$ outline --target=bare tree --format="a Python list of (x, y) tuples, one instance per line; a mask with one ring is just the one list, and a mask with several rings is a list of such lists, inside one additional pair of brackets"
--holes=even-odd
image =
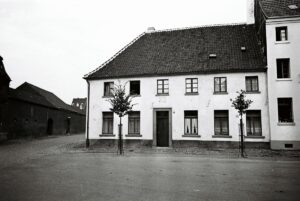
[(238, 111), (240, 118), (240, 122), (241, 140), (241, 156), (244, 157), (245, 157), (244, 150), (244, 142), (243, 125), (243, 115), (250, 106), (253, 101), (251, 100), (245, 100), (245, 93), (247, 93), (243, 90), (239, 91), (241, 92), (237, 92), (238, 94), (238, 95), (234, 100), (230, 99), (232, 102), (232, 107), (233, 107)]
[(112, 98), (108, 99), (108, 102), (111, 104), (112, 108), (111, 106), (110, 110), (115, 113), (119, 116), (119, 130), (118, 137), (119, 135), (118, 144), (118, 152), (120, 155), (124, 154), (123, 144), (122, 135), (122, 117), (126, 115), (131, 111), (133, 106), (132, 102), (132, 98), (130, 95), (126, 95), (125, 90), (126, 83), (123, 87), (121, 84), (117, 84), (119, 85), (115, 85), (114, 90), (112, 93)]

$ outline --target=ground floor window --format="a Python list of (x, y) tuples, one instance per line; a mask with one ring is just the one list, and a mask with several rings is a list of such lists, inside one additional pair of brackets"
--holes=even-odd
[(138, 111), (133, 111), (135, 112), (130, 112), (128, 115), (128, 132), (129, 136), (131, 134), (140, 134), (140, 112)]
[(103, 112), (103, 120), (102, 133), (105, 134), (113, 134), (113, 112)]
[(196, 134), (194, 135), (198, 134), (198, 111), (184, 111), (184, 133), (187, 134)]
[(250, 136), (261, 136), (262, 134), (261, 116), (261, 111), (259, 110), (250, 110), (246, 111), (246, 119), (247, 135)]
[(215, 135), (229, 135), (229, 131), (228, 114), (228, 110), (215, 110), (214, 113), (214, 125)]
[(286, 123), (288, 123), (293, 122), (293, 113), (292, 102), (292, 98), (278, 98), (278, 114), (279, 122)]

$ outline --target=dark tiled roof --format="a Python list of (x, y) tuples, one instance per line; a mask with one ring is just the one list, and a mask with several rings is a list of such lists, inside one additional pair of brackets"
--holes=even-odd
[(17, 88), (15, 89), (10, 89), (10, 93), (9, 94), (10, 98), (21, 100), (32, 103), (41, 105), (52, 108), (59, 109), (67, 110), (73, 112), (84, 114), (83, 112), (65, 103), (53, 93), (40, 88), (29, 83), (25, 82)]
[[(264, 71), (265, 68), (258, 44), (254, 27), (253, 25), (238, 24), (240, 25), (227, 25), (211, 26), (192, 28), (174, 30), (158, 31), (150, 33), (144, 33), (131, 44), (117, 55), (94, 71), (85, 76), (86, 79), (99, 79), (125, 77), (168, 75), (200, 73), (242, 72), (249, 71)], [(209, 54), (216, 54), (217, 58), (209, 58)], [(246, 47), (246, 51), (242, 52), (240, 47)]]
[[(267, 18), (276, 18), (300, 16), (300, 0), (259, 0), (260, 5), (263, 11)], [(290, 9), (288, 6), (290, 5), (295, 5), (299, 8), (297, 9)]]

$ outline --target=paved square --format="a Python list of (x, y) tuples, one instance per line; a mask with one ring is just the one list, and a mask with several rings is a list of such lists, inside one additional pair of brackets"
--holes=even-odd
[(20, 200), (24, 201), (85, 200), (145, 200), (168, 200), (172, 201), (197, 200), (285, 200), (299, 200), (300, 188), (300, 161), (288, 161), (228, 158), (215, 158), (195, 155), (157, 154), (139, 154), (129, 153), (121, 158), (115, 154), (95, 153), (90, 153), (79, 151), (71, 151), (66, 148), (79, 140), (83, 141), (83, 136), (77, 135), (14, 143), (0, 146), (0, 201), (13, 201)]

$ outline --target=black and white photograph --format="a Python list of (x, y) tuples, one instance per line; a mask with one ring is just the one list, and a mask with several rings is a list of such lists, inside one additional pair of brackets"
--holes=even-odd
[(300, 0), (109, 0), (0, 0), (0, 201), (242, 201), (299, 201), (300, 194)]

